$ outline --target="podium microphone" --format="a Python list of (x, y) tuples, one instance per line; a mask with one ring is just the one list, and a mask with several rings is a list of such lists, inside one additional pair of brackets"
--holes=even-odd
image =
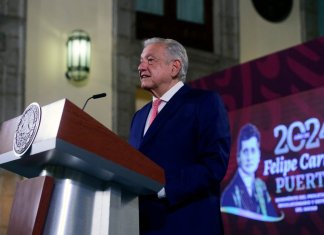
[(96, 99), (106, 97), (106, 93), (101, 93), (99, 94), (93, 95), (93, 96), (88, 98), (85, 103), (82, 109), (83, 111), (85, 107), (90, 99)]

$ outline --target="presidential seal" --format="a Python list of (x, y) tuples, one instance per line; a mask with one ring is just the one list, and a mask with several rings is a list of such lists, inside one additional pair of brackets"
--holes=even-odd
[(39, 104), (37, 103), (31, 103), (25, 110), (22, 115), (18, 123), (18, 124), (14, 137), (13, 146), (13, 150), (16, 156), (21, 156), (26, 153), (32, 144), (37, 134), (40, 125), (41, 117), (41, 108)]

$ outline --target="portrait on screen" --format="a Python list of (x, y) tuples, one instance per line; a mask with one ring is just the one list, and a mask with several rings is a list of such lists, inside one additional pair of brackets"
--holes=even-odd
[(261, 155), (261, 150), (260, 146), (261, 138), (260, 133), (256, 126), (250, 123), (246, 123), (240, 130), (237, 142), (237, 156), (236, 158), (238, 167), (233, 177), (222, 193), (221, 204), (222, 212), (234, 214), (245, 217), (258, 220), (275, 220), (279, 217), (274, 206), (266, 185), (264, 181), (256, 176), (256, 172), (259, 166)]

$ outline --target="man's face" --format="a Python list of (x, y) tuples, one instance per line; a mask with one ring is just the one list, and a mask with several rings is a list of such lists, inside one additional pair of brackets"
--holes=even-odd
[(170, 60), (167, 53), (164, 45), (159, 43), (154, 43), (156, 44), (151, 44), (145, 47), (142, 52), (138, 69), (141, 83), (141, 87), (144, 89), (149, 90), (160, 95), (164, 94), (168, 89), (173, 86), (175, 81), (174, 76), (178, 74), (174, 73), (175, 66), (174, 65), (175, 61)]
[(240, 168), (247, 174), (251, 175), (255, 175), (254, 174), (258, 167), (260, 160), (260, 152), (259, 145), (258, 141), (256, 137), (251, 137), (251, 138), (247, 140), (243, 140), (241, 144), (241, 150), (239, 154), (239, 158), (238, 160)]

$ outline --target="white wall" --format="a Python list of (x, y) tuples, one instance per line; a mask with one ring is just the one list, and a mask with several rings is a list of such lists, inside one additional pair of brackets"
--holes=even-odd
[[(107, 97), (96, 100), (90, 100), (85, 110), (88, 113), (100, 122), (110, 128), (112, 117), (111, 97), (112, 71), (112, 0), (33, 0), (28, 1), (27, 16), (26, 75), (26, 106), (32, 102), (37, 102), (42, 106), (63, 98), (66, 98), (81, 108), (88, 97), (98, 93), (107, 92)], [(92, 59), (90, 76), (85, 84), (78, 86), (73, 85), (65, 78), (66, 66), (66, 43), (68, 34), (75, 29), (82, 29), (88, 32), (91, 38)]]
[(272, 23), (265, 20), (260, 16), (258, 14), (254, 8), (251, 0), (240, 0), (240, 56), (241, 63), (281, 50), (301, 43), (301, 29), (300, 4), (299, 0), (293, 0), (294, 5), (289, 17), (282, 22), (278, 23)]

